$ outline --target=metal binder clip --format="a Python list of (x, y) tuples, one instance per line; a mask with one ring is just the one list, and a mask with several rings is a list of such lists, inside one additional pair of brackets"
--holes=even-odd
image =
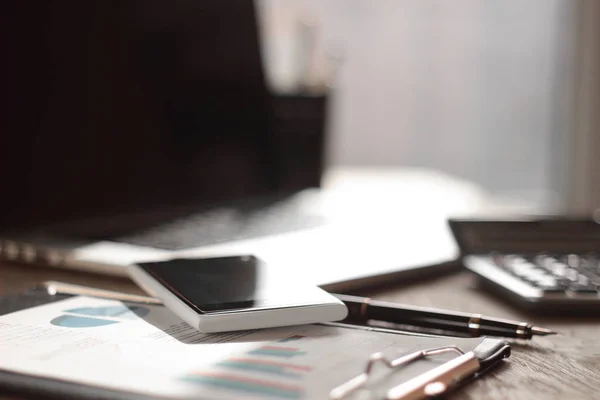
[(458, 354), (459, 356), (431, 370), (394, 387), (387, 392), (385, 400), (414, 400), (441, 395), (465, 377), (474, 375), (480, 368), (479, 361), (473, 352), (465, 353), (456, 346), (446, 346), (414, 352), (389, 361), (382, 353), (375, 353), (371, 355), (363, 373), (358, 375), (332, 390), (329, 399), (336, 400), (344, 399), (365, 385), (370, 375), (374, 364), (381, 362), (391, 369), (398, 368), (417, 360), (430, 356), (451, 352)]

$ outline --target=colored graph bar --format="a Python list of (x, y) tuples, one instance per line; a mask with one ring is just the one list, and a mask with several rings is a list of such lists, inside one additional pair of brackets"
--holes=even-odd
[(295, 335), (285, 338), (283, 338), (277, 341), (277, 342), (282, 343), (299, 340), (306, 337), (307, 336), (299, 335)]
[(304, 393), (302, 387), (296, 385), (284, 384), (276, 382), (259, 379), (250, 378), (229, 374), (209, 372), (197, 372), (188, 375), (183, 379), (189, 382), (202, 384), (234, 391), (280, 398), (293, 399), (298, 399), (302, 398)]
[(263, 346), (256, 349), (250, 351), (249, 354), (255, 355), (268, 356), (280, 357), (285, 358), (290, 358), (295, 356), (302, 355), (306, 354), (306, 352), (302, 352), (297, 348), (288, 347), (272, 346)]
[(226, 368), (242, 370), (256, 372), (260, 372), (288, 377), (299, 378), (302, 372), (308, 372), (312, 369), (309, 366), (285, 363), (261, 359), (237, 358), (232, 358), (219, 363), (218, 365)]

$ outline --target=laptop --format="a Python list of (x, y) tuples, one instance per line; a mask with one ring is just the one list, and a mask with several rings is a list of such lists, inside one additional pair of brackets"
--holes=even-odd
[[(338, 206), (349, 203), (323, 187), (327, 95), (271, 94), (265, 82), (254, 5), (246, 1), (147, 0), (99, 1), (53, 0), (42, 3), (14, 0), (9, 8), (9, 36), (14, 38), (8, 51), (6, 102), (9, 106), (0, 158), (3, 175), (0, 226), (0, 259), (125, 276), (125, 264), (177, 257), (197, 257), (252, 253), (315, 284), (330, 288), (348, 288), (453, 268), (458, 252), (449, 232), (436, 231), (440, 238), (432, 248), (428, 240), (435, 236), (426, 223), (382, 227), (390, 215), (381, 214), (381, 204), (362, 205), (340, 217)], [(435, 229), (444, 229), (440, 219)]]

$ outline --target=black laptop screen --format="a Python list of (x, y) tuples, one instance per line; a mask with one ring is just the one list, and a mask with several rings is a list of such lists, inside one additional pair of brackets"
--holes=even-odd
[[(8, 118), (3, 122), (0, 161), (3, 184), (1, 208), (0, 228), (135, 211), (159, 207), (204, 204), (319, 185), (320, 165), (310, 154), (319, 154), (321, 141), (302, 147), (305, 143), (277, 131), (274, 98), (267, 91), (263, 71), (253, 2), (243, 0), (224, 1), (214, 0), (138, 0), (104, 1), (56, 0), (44, 1), (12, 0), (4, 7), (9, 13), (4, 67), (7, 90), (2, 90)], [(310, 170), (310, 175), (294, 180), (304, 172)]]

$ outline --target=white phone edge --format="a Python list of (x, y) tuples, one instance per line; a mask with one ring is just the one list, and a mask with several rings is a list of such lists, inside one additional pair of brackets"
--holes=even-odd
[(347, 317), (348, 311), (344, 303), (332, 295), (330, 301), (319, 304), (314, 304), (281, 308), (263, 308), (235, 313), (211, 314), (199, 314), (192, 309), (142, 268), (135, 264), (130, 264), (127, 269), (130, 276), (135, 283), (148, 294), (161, 300), (165, 306), (191, 326), (203, 333), (209, 333), (269, 328), (316, 323), (339, 321)]

